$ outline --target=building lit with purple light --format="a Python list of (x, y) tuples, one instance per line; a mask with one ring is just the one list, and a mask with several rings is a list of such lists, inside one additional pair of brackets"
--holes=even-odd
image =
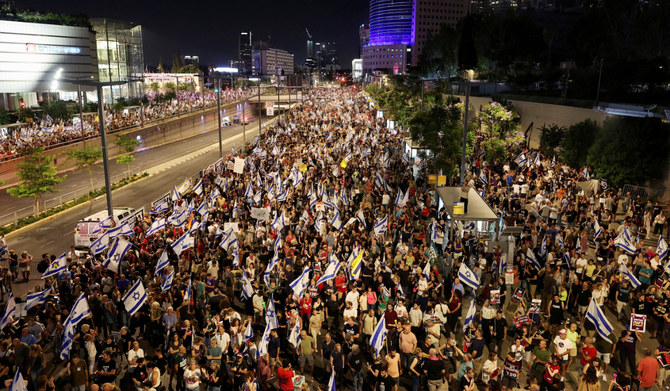
[(363, 67), (365, 72), (377, 70), (383, 70), (397, 74), (405, 72), (408, 58), (411, 53), (413, 17), (413, 0), (370, 0), (369, 16), (370, 20), (369, 44), (363, 48)]

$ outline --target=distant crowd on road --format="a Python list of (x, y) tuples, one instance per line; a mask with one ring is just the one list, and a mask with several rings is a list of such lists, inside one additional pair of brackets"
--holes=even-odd
[[(48, 116), (34, 119), (20, 127), (11, 127), (9, 133), (0, 135), (0, 161), (12, 159), (35, 147), (43, 147), (47, 149), (99, 135), (99, 124), (97, 114), (84, 116), (83, 131), (78, 115), (72, 119), (66, 121), (54, 119)], [(182, 91), (176, 95), (176, 99), (160, 102), (155, 100), (156, 94), (152, 93), (148, 94), (149, 104), (141, 107), (131, 107), (117, 111), (111, 108), (107, 110), (106, 131), (110, 132), (173, 116), (216, 105), (216, 94), (212, 92), (202, 94), (198, 92)], [(221, 102), (225, 103), (237, 100), (252, 95), (256, 89), (240, 89), (221, 91)]]
[[(488, 165), (482, 145), (488, 134), (478, 133), (463, 185), (456, 187), (464, 214), (439, 205), (435, 185), (429, 182), (430, 160), (408, 158), (402, 135), (386, 128), (366, 96), (352, 89), (316, 90), (247, 147), (235, 150), (222, 163), (158, 201), (143, 220), (107, 230), (85, 255), (72, 250), (58, 257), (46, 248), (37, 269), (47, 277), (30, 298), (26, 317), (11, 311), (13, 278), (30, 278), (31, 254), (8, 251), (3, 300), (7, 303), (0, 325), (7, 339), (0, 343), (0, 382), (10, 384), (17, 368), (32, 391), (57, 389), (150, 391), (157, 390), (373, 390), (377, 391), (420, 390), (566, 390), (571, 375), (578, 391), (599, 391), (607, 383), (613, 391), (647, 390), (663, 384), (670, 355), (670, 280), (667, 268), (667, 225), (661, 207), (590, 178), (589, 169), (576, 170), (525, 148), (500, 164)], [(482, 209), (481, 196), (499, 217), (488, 225), (470, 220)], [(61, 355), (65, 369), (60, 376), (52, 376)], [(516, 226), (513, 238), (504, 233)], [(644, 242), (658, 239), (657, 247)]]

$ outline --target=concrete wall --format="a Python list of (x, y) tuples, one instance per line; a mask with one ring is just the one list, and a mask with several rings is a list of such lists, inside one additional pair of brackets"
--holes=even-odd
[[(213, 126), (216, 122), (216, 107), (181, 116), (153, 123), (149, 126), (137, 127), (117, 133), (107, 134), (108, 154), (110, 159), (120, 153), (119, 149), (114, 143), (117, 134), (124, 134), (133, 138), (140, 136), (142, 143), (140, 148), (150, 148), (181, 140), (206, 132), (207, 128)], [(63, 172), (75, 168), (74, 162), (67, 159), (66, 154), (69, 151), (82, 148), (83, 143), (80, 142), (44, 151), (46, 155), (52, 156), (59, 172)], [(3, 187), (8, 187), (19, 183), (16, 173), (19, 164), (24, 158), (20, 158), (0, 163), (0, 182), (4, 182)], [(87, 145), (101, 146), (100, 137), (86, 141)]]
[[(606, 114), (590, 109), (542, 103), (513, 100), (510, 101), (518, 112), (521, 118), (521, 127), (524, 132), (532, 122), (533, 125), (530, 134), (530, 139), (531, 147), (536, 148), (539, 146), (540, 134), (540, 128), (545, 124), (549, 125), (552, 124), (568, 127), (575, 123), (582, 121), (586, 119), (591, 119), (601, 124), (607, 116)], [(470, 103), (476, 110), (487, 105), (491, 102), (491, 97), (470, 97)], [(466, 96), (457, 96), (464, 102)]]

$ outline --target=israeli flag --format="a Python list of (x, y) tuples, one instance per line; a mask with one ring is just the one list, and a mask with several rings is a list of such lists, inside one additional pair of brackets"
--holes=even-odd
[(12, 382), (9, 387), (9, 391), (28, 391), (27, 386), (23, 377), (19, 369), (17, 367), (15, 375)]
[(301, 330), (300, 323), (297, 319), (295, 325), (291, 330), (288, 341), (292, 345), (297, 349), (301, 341)]
[(121, 263), (125, 256), (127, 251), (131, 248), (131, 243), (121, 238), (117, 238), (114, 243), (111, 247), (106, 260), (103, 266), (108, 269), (118, 274), (120, 274)]
[(266, 323), (270, 328), (271, 329), (275, 329), (279, 327), (278, 324), (278, 320), (277, 318), (273, 296), (271, 295), (268, 302), (267, 308), (265, 312), (265, 319)]
[(238, 242), (238, 240), (236, 235), (233, 230), (234, 229), (230, 229), (227, 233), (225, 233), (223, 238), (222, 241), (219, 246), (227, 252), (230, 252), (230, 247), (232, 246), (236, 246)]
[(576, 244), (575, 251), (577, 252), (581, 252), (582, 248), (581, 250), (581, 241), (579, 237), (576, 240)]
[(66, 253), (64, 253), (55, 260), (50, 264), (48, 268), (41, 277), (42, 279), (57, 275), (59, 274), (67, 269), (66, 260)]
[(340, 215), (338, 210), (335, 210), (335, 214), (332, 219), (330, 223), (337, 231), (341, 230), (342, 226), (341, 220), (340, 219)]
[(244, 197), (248, 199), (252, 198), (254, 194), (253, 191), (252, 183), (250, 181), (244, 194)]
[(463, 329), (464, 333), (466, 331), (468, 326), (474, 321), (476, 313), (476, 300), (473, 298), (470, 305), (467, 313), (463, 323)]
[(160, 218), (156, 220), (155, 220), (147, 231), (146, 234), (147, 237), (151, 236), (160, 230), (164, 229), (166, 225), (166, 219), (164, 218)]
[(131, 237), (135, 235), (133, 230), (127, 222), (124, 222), (121, 226), (111, 230), (108, 232), (110, 239), (113, 239), (120, 235), (125, 236)]
[(69, 316), (64, 325), (63, 340), (60, 355), (60, 359), (64, 359), (68, 358), (70, 350), (71, 349), (74, 336), (74, 327), (69, 321)]
[(552, 168), (555, 167), (556, 164), (556, 160), (554, 155), (552, 159), (551, 166)]
[(188, 303), (189, 302), (193, 299), (192, 290), (192, 281), (190, 277), (189, 280), (185, 293), (184, 291), (184, 294), (183, 301)]
[(538, 252), (538, 254), (542, 259), (546, 259), (547, 251), (547, 247), (546, 245), (547, 239), (546, 235), (545, 235), (540, 246), (540, 248)]
[(161, 284), (161, 292), (165, 292), (171, 289), (173, 284), (174, 275), (175, 271), (172, 271), (164, 280)]
[(184, 210), (180, 211), (175, 209), (175, 210), (172, 215), (168, 217), (167, 222), (167, 223), (171, 224), (175, 227), (179, 228), (185, 225), (188, 219), (189, 215), (188, 211)]
[(566, 252), (563, 254), (563, 258), (565, 263), (568, 268), (571, 266), (571, 258), (568, 252)]
[(597, 220), (594, 220), (594, 239), (596, 239), (602, 234), (602, 230)]
[(292, 282), (291, 281), (290, 287), (293, 291), (294, 295), (295, 295), (301, 298), (304, 294), (304, 292), (307, 287), (309, 283), (309, 275), (310, 271), (309, 267), (305, 267), (302, 272), (301, 275)]
[(641, 283), (637, 277), (626, 267), (622, 265), (621, 264), (619, 272), (625, 275), (630, 280), (631, 284), (634, 289), (640, 287)]
[(198, 196), (202, 196), (204, 192), (204, 187), (201, 179), (194, 187), (192, 191), (195, 194)]
[(1, 256), (8, 251), (8, 246), (5, 238), (3, 234), (1, 237), (0, 235), (0, 256)]
[(331, 375), (328, 384), (327, 391), (336, 391), (336, 390), (335, 371), (331, 371)]
[(206, 211), (207, 213), (207, 202), (205, 201), (203, 201), (195, 210), (198, 214), (202, 216)]
[(397, 291), (404, 299), (405, 295), (403, 288), (398, 281), (396, 288)]
[(430, 278), (431, 267), (431, 263), (430, 260), (428, 260), (425, 265), (422, 271), (422, 274), (425, 275), (426, 279), (429, 280)]
[(533, 164), (536, 166), (539, 166), (540, 164), (540, 156), (539, 152), (535, 154), (535, 159)]
[(514, 162), (520, 167), (524, 167), (526, 164), (526, 160), (527, 162), (526, 156), (524, 152), (521, 152), (514, 160)]
[(363, 228), (366, 228), (366, 224), (364, 214), (361, 208), (359, 210), (356, 216), (356, 219), (362, 224)]
[(245, 330), (243, 334), (243, 340), (246, 342), (251, 341), (249, 340), (253, 339), (254, 334), (253, 331), (252, 322), (250, 321), (248, 321), (245, 326)]
[(174, 203), (175, 202), (181, 199), (181, 196), (176, 186), (173, 189), (171, 197), (171, 199)]
[(242, 298), (246, 299), (248, 300), (252, 298), (254, 294), (254, 290), (250, 280), (249, 280), (248, 276), (245, 271), (243, 271), (242, 280), (242, 290), (241, 294)]
[(374, 233), (375, 237), (378, 237), (382, 235), (387, 231), (388, 225), (388, 216), (385, 217), (375, 224), (374, 229)]
[(221, 187), (219, 188), (224, 188), (226, 181), (224, 178), (219, 175), (217, 175), (214, 182), (216, 186)]
[(370, 340), (370, 346), (374, 349), (376, 358), (378, 357), (384, 345), (385, 340), (387, 335), (387, 331), (385, 322), (385, 318), (383, 315), (378, 323)]
[(488, 179), (486, 175), (485, 170), (481, 169), (483, 170), (480, 170), (479, 180), (485, 185), (489, 184), (488, 183)]
[(122, 300), (126, 309), (128, 313), (132, 316), (137, 312), (147, 299), (147, 295), (144, 287), (140, 278), (133, 285), (129, 291), (125, 294)]
[(543, 269), (537, 260), (534, 253), (533, 252), (530, 248), (527, 248), (526, 255), (526, 260), (530, 262), (533, 265), (539, 270)]
[(657, 246), (656, 253), (659, 257), (660, 260), (664, 259), (666, 255), (667, 256), (669, 249), (668, 245), (664, 238), (660, 235)]
[(89, 305), (85, 296), (83, 292), (78, 298), (73, 306), (71, 312), (66, 321), (69, 321), (74, 327), (83, 319), (87, 316), (91, 314)]
[(28, 310), (36, 306), (38, 306), (45, 302), (50, 293), (52, 289), (51, 286), (43, 291), (27, 295), (26, 302), (24, 306), (24, 310)]
[(104, 233), (95, 240), (90, 246), (90, 251), (91, 251), (93, 255), (97, 255), (101, 253), (106, 249), (109, 247), (109, 235), (106, 234), (108, 233)]
[(588, 168), (589, 167), (585, 167), (583, 171), (583, 175), (586, 180), (590, 180), (590, 174)]
[(0, 330), (3, 330), (12, 320), (16, 312), (16, 302), (13, 293), (10, 291), (8, 299), (2, 316), (0, 319)]
[(613, 328), (611, 324), (604, 314), (602, 310), (598, 307), (593, 297), (586, 312), (586, 318), (591, 321), (596, 328), (596, 330), (601, 337), (607, 341), (611, 343), (613, 342), (609, 339), (609, 335), (613, 332)]
[(341, 262), (330, 262), (323, 274), (319, 279), (316, 285), (320, 285), (328, 281), (335, 279), (338, 273), (341, 266)]
[(194, 240), (190, 233), (186, 232), (176, 241), (172, 244), (172, 248), (178, 257), (184, 251), (194, 246)]
[(167, 253), (167, 251), (163, 250), (163, 251), (157, 262), (156, 267), (154, 274), (154, 276), (158, 276), (160, 271), (169, 265), (169, 261)]
[(169, 210), (169, 206), (167, 201), (165, 201), (156, 206), (153, 211), (149, 212), (152, 214), (159, 214), (165, 212)]
[(556, 239), (557, 245), (559, 249), (563, 249), (564, 247), (564, 241), (561, 234), (559, 234), (561, 233), (557, 234)]
[(257, 352), (257, 356), (260, 357), (265, 355), (268, 354), (268, 347), (270, 339), (270, 335), (271, 329), (269, 325), (266, 325), (263, 335), (260, 342), (259, 341)]
[(463, 262), (462, 262), (458, 272), (458, 276), (462, 282), (469, 286), (473, 289), (477, 289), (479, 286), (479, 279), (473, 271)]
[(272, 271), (278, 262), (278, 255), (276, 251), (275, 252), (273, 258), (271, 259), (266, 268), (264, 272), (263, 279), (265, 283), (269, 288), (270, 285), (270, 275)]
[(91, 233), (95, 235), (100, 233), (104, 230), (111, 228), (115, 225), (114, 224), (113, 216), (108, 216), (108, 217), (104, 219), (97, 224), (96, 225)]
[[(399, 188), (398, 191), (399, 191), (398, 195), (396, 199), (396, 206), (401, 209), (405, 207), (408, 201), (410, 188), (409, 190), (409, 187), (406, 192), (403, 195), (402, 192)], [(400, 198), (402, 194), (402, 198), (400, 200)]]
[(625, 231), (624, 232), (616, 237), (614, 241), (614, 245), (620, 248), (624, 251), (628, 253), (633, 254), (637, 251), (636, 246), (632, 244), (629, 240), (627, 240), (623, 234)]
[(278, 213), (271, 225), (275, 231), (280, 231), (286, 226), (285, 215), (282, 211), (282, 213), (280, 216)]
[(601, 179), (600, 182), (601, 189), (604, 191), (608, 189), (608, 184), (606, 179)]

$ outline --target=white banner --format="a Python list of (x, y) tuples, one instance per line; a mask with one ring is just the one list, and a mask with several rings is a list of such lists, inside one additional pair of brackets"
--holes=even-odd
[(269, 207), (265, 208), (258, 208), (252, 207), (251, 210), (251, 218), (264, 221), (269, 221), (271, 212), (271, 210)]
[(234, 164), (233, 172), (237, 174), (243, 174), (245, 165), (245, 160), (240, 158), (237, 158), (236, 156)]
[(231, 228), (236, 234), (240, 232), (239, 231), (238, 222), (226, 222), (228, 223), (224, 223), (224, 227), (223, 231), (226, 232), (228, 232)]

